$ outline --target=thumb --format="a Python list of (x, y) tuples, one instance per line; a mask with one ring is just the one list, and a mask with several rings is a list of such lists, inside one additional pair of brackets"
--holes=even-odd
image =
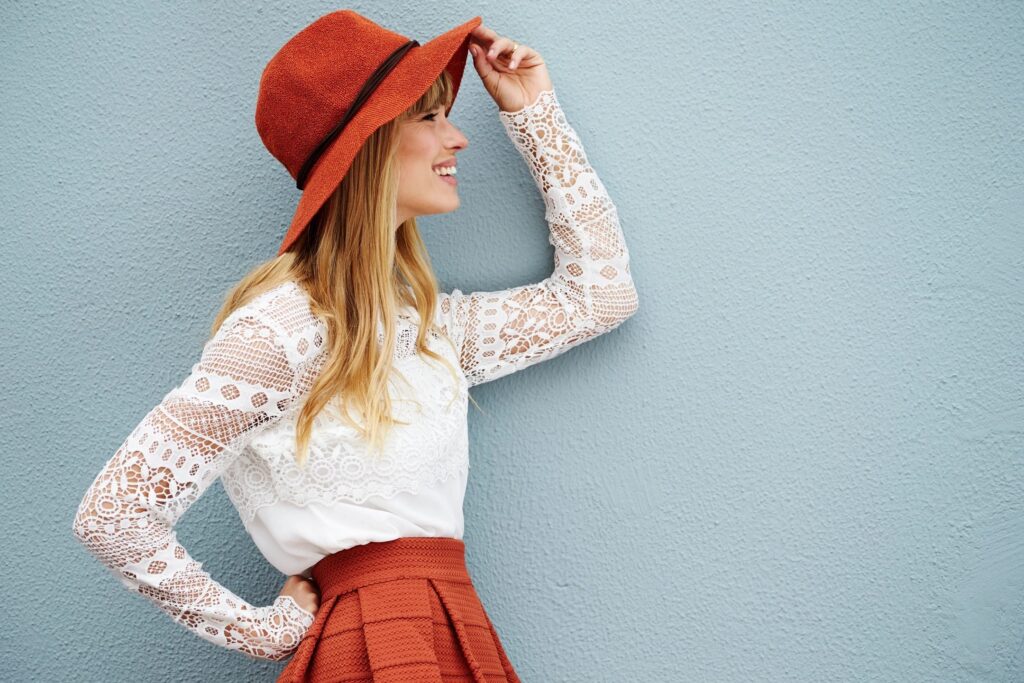
[(486, 64), (482, 48), (474, 43), (470, 45), (469, 49), (473, 56), (474, 66), (477, 68), (478, 72), (482, 72), (483, 68)]

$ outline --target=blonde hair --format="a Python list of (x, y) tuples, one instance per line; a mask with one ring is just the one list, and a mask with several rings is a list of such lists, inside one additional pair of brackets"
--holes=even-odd
[[(326, 322), (328, 335), (325, 364), (306, 397), (296, 423), (296, 459), (301, 468), (306, 463), (314, 418), (331, 400), (341, 397), (341, 416), (378, 452), (391, 426), (403, 423), (393, 418), (388, 387), (396, 334), (395, 320), (399, 305), (413, 305), (424, 323), (419, 325), (415, 351), (445, 363), (457, 382), (456, 370), (449, 361), (427, 347), (428, 328), (434, 319), (438, 284), (414, 216), (393, 231), (397, 193), (396, 153), (401, 124), (416, 114), (451, 105), (453, 93), (450, 75), (445, 70), (416, 103), (399, 116), (379, 127), (363, 144), (338, 187), (289, 250), (253, 268), (229, 292), (211, 328), (211, 336), (234, 310), (266, 291), (294, 279), (308, 295), (312, 312)], [(352, 405), (364, 416), (364, 425), (357, 424), (348, 412)], [(383, 322), (384, 349), (377, 346), (377, 320)]]

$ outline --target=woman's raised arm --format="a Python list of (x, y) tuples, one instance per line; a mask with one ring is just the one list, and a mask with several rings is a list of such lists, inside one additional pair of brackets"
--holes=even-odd
[(459, 350), (461, 367), (471, 386), (493, 380), (556, 356), (620, 325), (637, 311), (639, 301), (629, 268), (629, 255), (614, 204), (586, 156), (578, 136), (567, 120), (553, 89), (542, 91), (534, 102), (515, 112), (498, 111), (505, 129), (527, 164), (545, 203), (545, 217), (550, 229), (549, 242), (555, 247), (553, 274), (539, 283), (497, 291), (464, 293), (457, 289), (439, 296), (438, 322)]

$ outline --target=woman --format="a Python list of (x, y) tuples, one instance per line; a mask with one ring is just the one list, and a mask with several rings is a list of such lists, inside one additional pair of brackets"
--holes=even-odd
[[(462, 503), (468, 476), (467, 389), (551, 358), (620, 325), (638, 308), (627, 253), (615, 208), (565, 118), (540, 54), (472, 20), (421, 46), (346, 9), (323, 16), (290, 39), (269, 62), (261, 79), (255, 122), (263, 140), (304, 192), (277, 256), (254, 269), (231, 291), (189, 376), (141, 421), (95, 479), (79, 506), (73, 528), (79, 540), (129, 588), (145, 595), (178, 622), (205, 640), (259, 659), (290, 660), (279, 680), (519, 681), (467, 573), (464, 560)], [(468, 140), (448, 119), (468, 53), (508, 132), (542, 192), (555, 253), (554, 273), (540, 283), (493, 292), (440, 293), (415, 217), (453, 211), (459, 206), (454, 160)], [(215, 581), (175, 538), (174, 524), (218, 477), (263, 556), (289, 577), (272, 605), (255, 607)]]

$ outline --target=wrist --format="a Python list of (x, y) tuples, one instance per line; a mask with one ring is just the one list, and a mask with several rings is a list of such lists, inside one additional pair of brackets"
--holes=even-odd
[(309, 628), (315, 619), (316, 615), (301, 607), (290, 595), (280, 595), (274, 600), (274, 605), (287, 621), (301, 624), (305, 628)]

